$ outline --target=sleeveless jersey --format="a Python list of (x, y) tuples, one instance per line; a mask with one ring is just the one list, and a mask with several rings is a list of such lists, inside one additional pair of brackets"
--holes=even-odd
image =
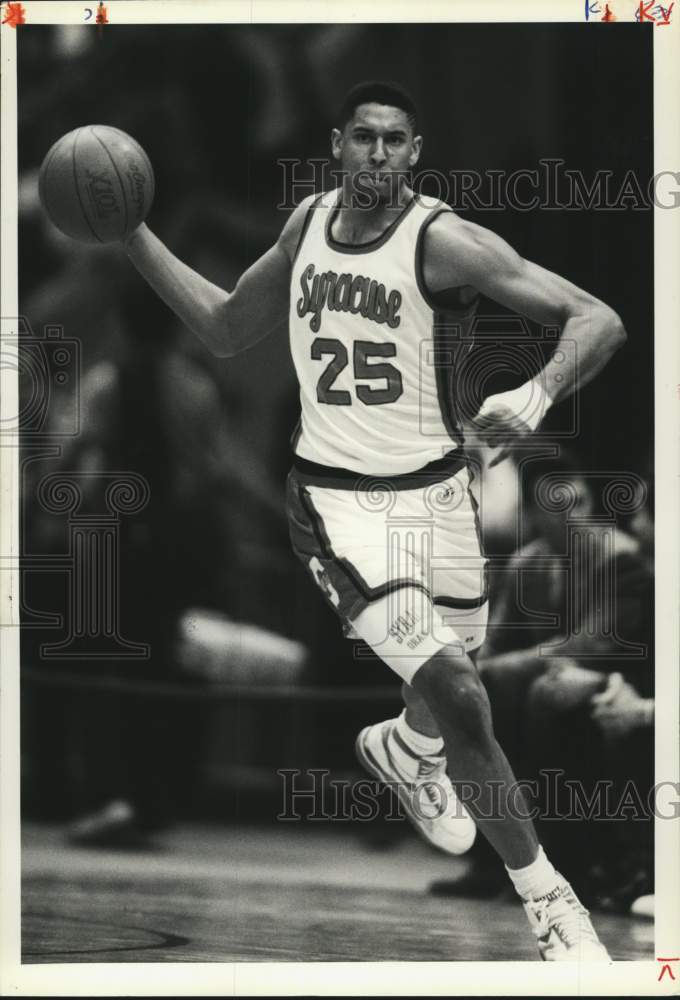
[(461, 446), (462, 436), (455, 411), (454, 386), (456, 360), (470, 348), (469, 336), (475, 305), (443, 314), (427, 293), (422, 274), (422, 246), (426, 226), (441, 212), (452, 210), (445, 204), (416, 196), (378, 239), (359, 245), (338, 243), (330, 233), (341, 191), (337, 189), (320, 196), (309, 208), (292, 267), (289, 323), (291, 351), (300, 386), (301, 418), (293, 443), (295, 454), (308, 461), (371, 475), (384, 474), (396, 475), (415, 471)]

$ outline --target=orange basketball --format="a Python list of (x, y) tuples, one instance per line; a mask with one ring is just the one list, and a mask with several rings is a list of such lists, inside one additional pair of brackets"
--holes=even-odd
[(65, 234), (80, 241), (94, 244), (115, 242), (127, 236), (143, 222), (150, 208), (154, 193), (154, 174), (148, 157), (139, 144), (128, 134), (112, 126), (100, 125), (86, 125), (65, 134), (51, 147), (42, 164), (39, 179), (40, 200), (50, 220)]

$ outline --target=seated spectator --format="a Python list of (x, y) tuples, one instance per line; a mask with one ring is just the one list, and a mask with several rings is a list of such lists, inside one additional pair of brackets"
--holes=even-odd
[[(615, 807), (631, 778), (644, 804), (653, 780), (653, 663), (651, 649), (653, 630), (653, 575), (648, 533), (627, 531), (591, 517), (596, 513), (595, 500), (588, 478), (569, 456), (528, 463), (521, 482), (530, 540), (513, 555), (493, 585), (489, 636), (478, 665), (491, 699), (495, 729), (520, 779), (538, 781), (539, 832), (559, 868), (589, 904), (627, 911), (636, 897), (652, 890), (652, 818), (621, 823), (594, 819), (554, 820), (547, 813), (566, 815), (570, 804), (566, 778), (578, 782), (586, 799), (610, 783), (609, 807)], [(595, 561), (572, 561), (567, 575), (567, 513), (549, 510), (537, 498), (536, 487), (543, 476), (556, 473), (576, 499), (568, 517), (580, 521), (595, 544)], [(438, 890), (483, 895), (499, 892), (505, 884), (504, 873), (481, 837), (477, 839), (472, 870), (463, 882), (439, 885)], [(607, 610), (613, 626), (608, 632), (596, 626), (604, 610), (589, 598), (595, 573), (609, 573), (613, 586)], [(550, 802), (545, 774), (560, 771), (560, 799)], [(646, 653), (642, 658), (626, 658), (623, 643), (638, 643)], [(571, 641), (569, 630), (578, 636), (578, 644)]]
[[(90, 367), (81, 384), (81, 431), (58, 459), (42, 462), (34, 475), (49, 473), (75, 474), (82, 493), (79, 513), (97, 516), (106, 511), (104, 493), (112, 473), (135, 473), (147, 482), (151, 496), (145, 508), (119, 523), (120, 634), (128, 641), (150, 645), (148, 659), (97, 659), (58, 663), (83, 674), (83, 688), (64, 695), (63, 721), (57, 721), (54, 692), (45, 696), (27, 687), (25, 699), (27, 730), (51, 737), (32, 744), (32, 773), (42, 787), (56, 748), (66, 741), (69, 761), (66, 814), (82, 814), (71, 833), (84, 843), (130, 840), (171, 820), (179, 810), (199, 755), (203, 730), (198, 708), (189, 713), (178, 699), (159, 700), (153, 689), (168, 681), (191, 683), (176, 659), (181, 616), (191, 606), (239, 615), (238, 571), (234, 540), (246, 511), (257, 505), (273, 517), (281, 514), (275, 491), (265, 475), (240, 458), (243, 448), (238, 438), (232, 435), (215, 378), (183, 349), (180, 332), (172, 328), (166, 310), (142, 287), (138, 297), (126, 300), (127, 319), (119, 353)], [(35, 487), (27, 494), (34, 507), (29, 518), (30, 550), (47, 554), (65, 551), (64, 519), (41, 508)], [(86, 682), (95, 674), (108, 682), (104, 692), (89, 689)], [(33, 650), (32, 663), (41, 668), (39, 650)], [(23, 659), (30, 655), (31, 637)]]

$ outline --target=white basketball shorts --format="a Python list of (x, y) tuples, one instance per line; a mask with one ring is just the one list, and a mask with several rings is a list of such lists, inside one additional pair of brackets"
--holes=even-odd
[(333, 469), (297, 458), (288, 478), (287, 499), (290, 534), (294, 550), (346, 626), (346, 633), (362, 639), (400, 676), (409, 683), (418, 668), (445, 645), (466, 653), (478, 648), (485, 638), (488, 613), (486, 561), (482, 555), (476, 505), (469, 490), (470, 473), (462, 457), (453, 453), (417, 472), (396, 476), (367, 477), (345, 470)]

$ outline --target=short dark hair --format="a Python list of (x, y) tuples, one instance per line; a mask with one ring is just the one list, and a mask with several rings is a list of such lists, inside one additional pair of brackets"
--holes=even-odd
[(415, 134), (417, 122), (417, 111), (413, 100), (406, 90), (398, 84), (392, 82), (372, 81), (365, 81), (353, 86), (345, 96), (340, 109), (339, 115), (338, 126), (342, 130), (353, 116), (358, 106), (368, 103), (376, 103), (401, 109), (406, 113), (411, 127)]

